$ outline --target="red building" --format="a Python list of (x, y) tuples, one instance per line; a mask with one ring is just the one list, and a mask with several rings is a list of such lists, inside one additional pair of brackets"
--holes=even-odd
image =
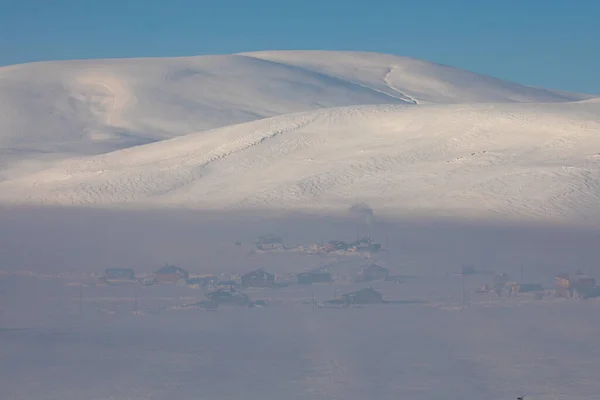
[(187, 280), (189, 277), (189, 272), (181, 268), (171, 265), (166, 265), (160, 269), (155, 273), (155, 277), (156, 283), (177, 283), (181, 280)]

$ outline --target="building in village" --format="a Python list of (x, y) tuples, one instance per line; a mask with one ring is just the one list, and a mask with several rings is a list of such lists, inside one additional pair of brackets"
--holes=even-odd
[(390, 270), (375, 263), (371, 263), (371, 264), (362, 268), (360, 276), (358, 281), (367, 282), (381, 280), (387, 280), (390, 274)]
[(155, 274), (155, 283), (177, 283), (181, 281), (187, 281), (189, 278), (189, 272), (181, 268), (171, 265), (166, 265), (158, 270)]
[(542, 284), (528, 283), (513, 283), (509, 285), (509, 295), (510, 297), (512, 294), (525, 293), (540, 292), (544, 290)]
[(507, 284), (508, 282), (508, 276), (506, 273), (496, 274), (492, 279), (491, 289), (499, 296), (501, 296), (503, 290)]
[(591, 298), (600, 297), (600, 286), (596, 286), (586, 291), (586, 292), (583, 296), (584, 299)]
[(594, 278), (583, 274), (577, 274), (573, 276), (566, 274), (560, 274), (555, 277), (555, 296), (571, 298), (576, 293), (581, 297), (592, 297), (588, 295), (595, 293), (596, 283)]
[(333, 278), (331, 273), (323, 270), (316, 270), (314, 271), (304, 272), (297, 274), (297, 283), (300, 284), (327, 283), (333, 282)]
[(369, 238), (363, 238), (351, 243), (347, 243), (342, 241), (337, 240), (329, 241), (327, 245), (324, 247), (324, 251), (327, 252), (341, 251), (348, 252), (368, 252), (373, 253), (378, 251), (381, 249), (381, 245), (373, 241)]
[(344, 294), (343, 297), (344, 300), (347, 305), (360, 304), (378, 304), (383, 302), (383, 297), (381, 293), (372, 288), (365, 288), (358, 291), (352, 293)]
[(327, 245), (325, 247), (325, 251), (327, 252), (340, 251), (347, 251), (351, 245), (342, 241), (334, 240), (333, 241), (329, 241)]
[(242, 285), (244, 287), (269, 287), (274, 286), (275, 282), (275, 276), (267, 272), (262, 269), (258, 269), (260, 270), (253, 271), (246, 274), (241, 277)]
[(352, 244), (356, 251), (361, 252), (373, 252), (371, 253), (378, 252), (381, 248), (381, 244), (375, 243), (370, 237), (366, 237), (356, 241), (356, 242)]

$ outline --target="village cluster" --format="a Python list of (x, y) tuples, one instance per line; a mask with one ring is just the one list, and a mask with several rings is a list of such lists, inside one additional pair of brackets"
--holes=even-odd
[[(542, 284), (534, 283), (510, 282), (507, 273), (494, 275), (491, 283), (483, 285), (477, 292), (482, 293), (495, 292), (499, 297), (504, 295), (511, 297), (520, 293), (532, 293), (536, 299), (541, 299), (545, 296), (549, 295), (557, 297), (568, 298), (578, 297), (584, 299), (596, 297), (600, 297), (600, 286), (596, 286), (596, 280), (591, 276), (578, 272), (572, 275), (568, 274), (559, 274), (554, 278), (555, 283), (553, 288), (544, 288)], [(463, 269), (463, 274), (475, 273), (471, 268)]]
[(370, 236), (359, 238), (357, 237), (356, 241), (348, 243), (343, 241), (335, 240), (330, 241), (326, 244), (313, 244), (309, 246), (303, 246), (299, 245), (293, 246), (285, 246), (282, 238), (274, 235), (264, 235), (259, 237), (256, 243), (256, 249), (259, 251), (291, 251), (302, 252), (310, 254), (328, 254), (332, 253), (343, 254), (361, 254), (365, 252), (374, 253), (382, 250), (382, 245), (373, 241)]
[[(294, 285), (333, 284), (350, 283), (355, 285), (355, 289), (323, 301), (319, 306), (348, 306), (365, 304), (394, 303), (394, 301), (384, 300), (383, 295), (372, 286), (374, 282), (404, 283), (405, 276), (392, 274), (389, 269), (369, 258), (365, 258), (368, 262), (363, 263), (355, 274), (342, 279), (327, 266), (316, 267), (310, 270), (297, 273), (292, 276), (278, 276), (263, 269), (258, 269), (239, 275), (222, 273), (218, 276), (214, 275), (197, 275), (175, 265), (166, 265), (153, 273), (138, 277), (133, 269), (121, 268), (108, 268), (100, 279), (100, 283), (109, 284), (135, 283), (146, 286), (165, 285), (176, 285), (203, 290), (204, 299), (184, 306), (193, 308), (215, 309), (221, 305), (233, 305), (255, 307), (268, 305), (265, 300), (253, 300), (247, 293), (250, 288), (282, 288)], [(501, 297), (513, 297), (522, 294), (532, 294), (535, 299), (541, 299), (547, 296), (588, 298), (600, 296), (600, 288), (593, 277), (578, 273), (573, 275), (561, 274), (555, 278), (554, 288), (544, 288), (541, 284), (510, 281), (507, 273), (493, 274), (489, 283), (484, 284), (476, 293), (494, 293)], [(331, 252), (340, 251), (354, 253), (360, 248), (360, 254), (371, 254), (381, 250), (381, 245), (374, 243), (369, 237), (350, 244), (338, 241), (332, 241), (320, 247), (321, 251)], [(268, 235), (259, 237), (255, 244), (255, 251), (276, 251), (290, 249), (285, 247), (280, 237)], [(480, 273), (474, 267), (466, 265), (460, 272), (463, 278)]]
[[(133, 269), (117, 268), (108, 268), (100, 279), (101, 283), (110, 284), (135, 283), (149, 286), (167, 284), (175, 284), (205, 291), (205, 300), (187, 306), (193, 307), (216, 308), (220, 305), (242, 305), (251, 307), (268, 305), (262, 300), (252, 301), (248, 295), (243, 293), (243, 289), (258, 288), (280, 288), (295, 284), (304, 285), (331, 283), (335, 281), (332, 273), (325, 268), (318, 268), (296, 274), (295, 281), (284, 281), (276, 279), (275, 275), (262, 269), (255, 270), (240, 276), (230, 276), (225, 279), (213, 275), (195, 276), (185, 269), (172, 265), (166, 265), (152, 274), (137, 279)], [(329, 304), (346, 304), (344, 305), (383, 303), (383, 296), (371, 287), (367, 287), (358, 291), (344, 294), (340, 297), (327, 302)], [(401, 282), (398, 277), (392, 276), (387, 268), (375, 263), (370, 263), (362, 267), (360, 273), (354, 279), (355, 283), (380, 281)]]

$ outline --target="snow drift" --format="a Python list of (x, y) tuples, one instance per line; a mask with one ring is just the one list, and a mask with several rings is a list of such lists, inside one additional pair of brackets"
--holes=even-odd
[(17, 203), (26, 201), (38, 204), (68, 204), (172, 206), (207, 209), (273, 208), (287, 210), (344, 210), (357, 201), (364, 201), (380, 212), (392, 215), (437, 214), (455, 216), (526, 216), (540, 218), (596, 219), (600, 217), (596, 205), (600, 198), (600, 183), (598, 179), (600, 105), (593, 102), (564, 104), (524, 104), (407, 106), (360, 106), (291, 114), (207, 131), (98, 156), (67, 160), (41, 172), (0, 184), (0, 200)]
[(391, 55), (352, 52), (286, 51), (162, 59), (97, 60), (39, 63), (0, 68), (0, 119), (5, 127), (0, 134), (0, 202), (15, 204), (78, 204), (110, 206), (173, 206), (200, 209), (266, 208), (337, 211), (362, 201), (389, 215), (432, 213), (455, 216), (526, 216), (538, 218), (587, 220), (599, 216), (595, 206), (599, 193), (596, 179), (600, 104), (588, 96), (528, 87), (433, 63)]

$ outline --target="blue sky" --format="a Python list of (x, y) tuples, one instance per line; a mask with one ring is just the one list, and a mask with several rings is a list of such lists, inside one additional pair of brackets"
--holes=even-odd
[(315, 49), (375, 51), (409, 56), (447, 64), (526, 84), (566, 90), (600, 94), (600, 0), (594, 0), (366, 0), (168, 0), (0, 0), (0, 65), (46, 60), (85, 58), (167, 56), (212, 54), (271, 49)]

